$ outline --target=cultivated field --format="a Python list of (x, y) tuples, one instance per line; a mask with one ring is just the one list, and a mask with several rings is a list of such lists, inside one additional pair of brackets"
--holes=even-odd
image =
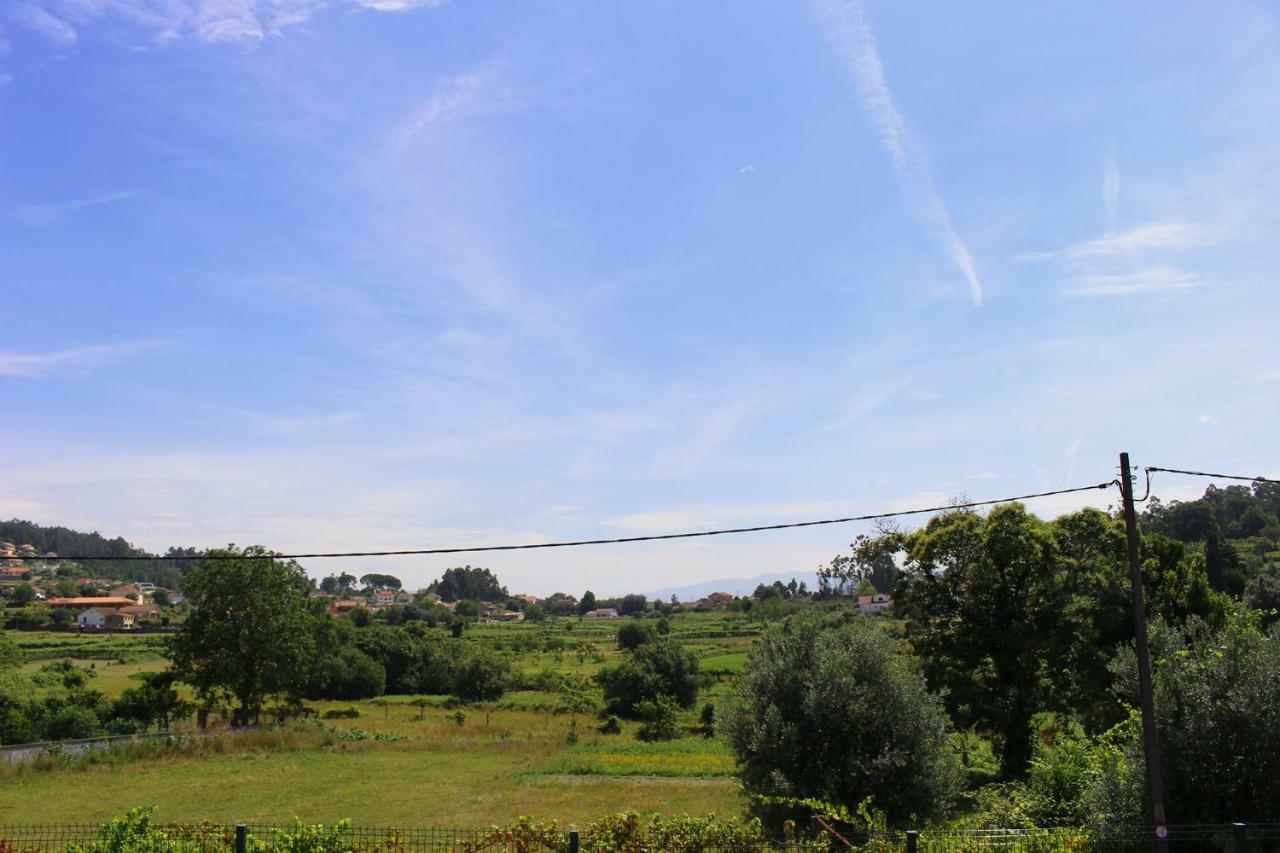
[[(391, 696), (353, 702), (310, 702), (313, 720), (281, 731), (228, 735), (171, 746), (146, 746), (86, 761), (51, 758), (0, 769), (0, 823), (103, 820), (138, 805), (158, 805), (157, 819), (169, 821), (289, 820), (330, 821), (347, 816), (362, 824), (474, 826), (508, 822), (523, 815), (574, 823), (617, 811), (738, 815), (744, 807), (731, 756), (720, 740), (695, 733), (702, 704), (723, 694), (759, 630), (759, 623), (722, 614), (679, 614), (670, 619), (672, 636), (697, 653), (710, 682), (683, 722), (690, 734), (673, 742), (641, 743), (634, 738), (635, 724), (625, 722), (621, 734), (600, 734), (597, 716), (559, 714), (554, 690), (519, 689), (490, 704), (457, 705), (444, 697)], [(478, 625), (465, 634), (472, 640), (493, 643), (511, 656), (526, 686), (550, 675), (591, 675), (618, 659), (615, 636), (620, 621), (583, 622), (565, 619), (533, 624)], [(22, 670), (40, 681), (40, 667), (66, 659), (94, 673), (85, 686), (112, 696), (137, 683), (136, 674), (164, 667), (162, 638), (33, 633), (16, 635), (27, 657)], [(47, 676), (33, 690), (53, 696), (66, 689)], [(354, 708), (357, 717), (326, 717), (326, 713)]]

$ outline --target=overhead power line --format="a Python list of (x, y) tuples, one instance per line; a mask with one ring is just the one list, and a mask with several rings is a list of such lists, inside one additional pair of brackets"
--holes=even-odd
[(1145, 471), (1150, 472), (1160, 472), (1220, 479), (1228, 479), (1255, 482), (1280, 483), (1280, 480), (1257, 476), (1250, 476), (1214, 473), (1190, 470), (1168, 468), (1152, 466), (1146, 466)]
[[(1095, 490), (1105, 490), (1117, 484), (1117, 480), (1096, 484), (986, 500), (951, 503), (946, 505), (827, 519), (677, 533), (655, 534), (627, 537), (550, 542), (397, 550), (303, 553), (263, 555), (260, 559), (304, 559), (411, 556), (543, 549), (683, 539), (840, 524), (861, 521), (871, 521), (953, 510), (973, 508)], [(61, 556), (56, 559), (76, 562), (103, 561), (145, 561), (154, 562), (199, 559), (200, 555), (175, 557), (146, 555), (118, 557), (94, 557)], [(47, 558), (35, 557), (18, 557), (13, 559), (36, 561)]]

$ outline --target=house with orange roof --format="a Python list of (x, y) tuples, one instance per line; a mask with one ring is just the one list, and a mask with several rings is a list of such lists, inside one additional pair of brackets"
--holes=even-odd
[(75, 597), (56, 597), (48, 600), (47, 604), (54, 607), (83, 607), (87, 608), (100, 607), (115, 608), (131, 606), (137, 603), (133, 600), (128, 598), (109, 596), (96, 596), (90, 597), (79, 596)]
[(366, 602), (359, 600), (339, 600), (332, 603), (329, 608), (329, 612), (331, 616), (338, 616), (366, 606)]

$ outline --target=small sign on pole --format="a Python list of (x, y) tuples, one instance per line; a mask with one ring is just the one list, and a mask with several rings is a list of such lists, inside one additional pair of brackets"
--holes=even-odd
[(1169, 830), (1167, 825), (1162, 821), (1158, 821), (1155, 826), (1155, 837), (1160, 841), (1167, 841), (1169, 837)]

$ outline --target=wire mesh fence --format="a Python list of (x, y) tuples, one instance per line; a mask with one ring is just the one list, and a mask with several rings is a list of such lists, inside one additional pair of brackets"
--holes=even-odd
[[(534, 826), (499, 828), (404, 828), (358, 827), (343, 823), (327, 826), (256, 824), (169, 824), (114, 821), (108, 824), (40, 824), (0, 825), (0, 853), (45, 853), (49, 851), (78, 851), (82, 853), (125, 853), (136, 850), (158, 853), (412, 853), (420, 851), (451, 851), (455, 853), (580, 853), (620, 850), (630, 853), (774, 853), (808, 851), (860, 850), (875, 853), (964, 853), (996, 849), (1026, 853), (1056, 853), (1060, 851), (1155, 851), (1156, 835), (1152, 828), (1084, 829), (1067, 828), (1037, 829), (930, 830), (898, 833), (834, 833), (802, 840), (776, 841), (721, 840), (673, 835), (656, 838), (605, 836), (559, 828)], [(1170, 826), (1167, 846), (1176, 853), (1263, 853), (1280, 850), (1280, 823)]]
[[(879, 840), (887, 850), (902, 850), (911, 853), (963, 853), (996, 849), (1021, 853), (1056, 853), (1060, 851), (1152, 851), (1157, 849), (1157, 833), (1154, 827), (1060, 828), (946, 830), (930, 830), (882, 836)], [(1229, 824), (1168, 826), (1164, 839), (1167, 848), (1178, 853), (1262, 853), (1280, 850), (1280, 824), (1240, 824)]]

